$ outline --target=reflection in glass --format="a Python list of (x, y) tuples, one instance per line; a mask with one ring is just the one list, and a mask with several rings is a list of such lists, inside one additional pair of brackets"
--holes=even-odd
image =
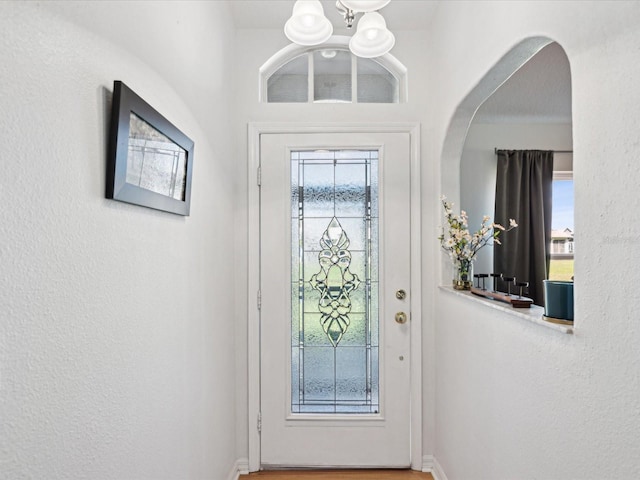
[(335, 103), (346, 103), (352, 101), (352, 56), (349, 51), (339, 50), (321, 50), (313, 53), (314, 73), (314, 102)]
[(379, 413), (378, 378), (378, 234), (377, 186), (378, 151), (344, 150), (296, 151), (291, 153), (292, 257), (291, 393), (293, 413)]
[(126, 183), (179, 200), (184, 201), (186, 188), (187, 156), (186, 151), (142, 119), (133, 113), (130, 113), (130, 130), (129, 134), (126, 179)]
[(388, 70), (374, 60), (370, 59), (358, 58), (357, 65), (358, 103), (398, 103), (399, 99), (399, 83), (396, 77)]
[(305, 54), (295, 58), (277, 70), (273, 75), (269, 77), (267, 84), (267, 97), (269, 103), (307, 102), (308, 98), (308, 56)]

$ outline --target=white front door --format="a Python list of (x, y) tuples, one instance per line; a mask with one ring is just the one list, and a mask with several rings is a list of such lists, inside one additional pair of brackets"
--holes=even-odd
[(358, 467), (409, 467), (411, 458), (410, 443), (410, 139), (408, 133), (261, 134), (260, 139), (260, 253), (261, 467), (283, 466)]

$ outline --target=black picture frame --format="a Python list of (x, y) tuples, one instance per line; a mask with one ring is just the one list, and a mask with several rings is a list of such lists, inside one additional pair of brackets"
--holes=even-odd
[(117, 79), (114, 84), (107, 170), (106, 198), (185, 216), (190, 215), (190, 204), (193, 162), (194, 142), (122, 82)]

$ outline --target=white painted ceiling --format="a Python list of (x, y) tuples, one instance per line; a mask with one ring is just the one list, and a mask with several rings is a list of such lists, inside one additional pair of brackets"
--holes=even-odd
[[(285, 23), (291, 15), (295, 0), (231, 0), (231, 7), (236, 27), (242, 29), (282, 29)], [(434, 0), (392, 0), (389, 4), (379, 11), (384, 17), (390, 30), (404, 30), (427, 29), (432, 19), (439, 2)], [(336, 0), (321, 0), (326, 17), (332, 22), (335, 34), (347, 35), (349, 31), (345, 26), (343, 18), (336, 8)]]
[(557, 43), (553, 43), (544, 48), (508, 79), (478, 110), (474, 118), (474, 122), (483, 123), (505, 123), (509, 122), (530, 123), (572, 123), (571, 96), (571, 83), (570, 66), (564, 50)]
[[(569, 63), (561, 47), (554, 43), (543, 49), (503, 84), (477, 111), (474, 121), (481, 123), (502, 123), (506, 122), (535, 123), (543, 122), (552, 123), (571, 123), (571, 85)], [(283, 29), (285, 23), (290, 16), (295, 0), (231, 0), (231, 7), (236, 29)], [(428, 29), (436, 13), (440, 1), (432, 0), (392, 0), (389, 4), (380, 11), (386, 19), (387, 25), (391, 31)], [(346, 29), (343, 18), (335, 7), (335, 0), (321, 0), (326, 16), (334, 26), (334, 34), (350, 36), (353, 32)]]

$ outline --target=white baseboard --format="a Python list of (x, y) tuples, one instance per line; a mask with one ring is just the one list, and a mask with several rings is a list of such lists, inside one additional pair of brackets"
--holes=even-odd
[(434, 477), (434, 480), (448, 480), (446, 475), (442, 467), (437, 460), (437, 459), (434, 458), (434, 468), (432, 472), (432, 476)]
[(435, 480), (448, 480), (441, 466), (433, 455), (423, 455), (423, 465), (422, 472), (426, 472), (431, 473)]
[(226, 478), (229, 480), (238, 480), (240, 475), (249, 474), (249, 463), (247, 458), (240, 458), (235, 462)]
[(431, 473), (433, 470), (434, 463), (434, 459), (433, 455), (424, 455), (422, 461), (422, 467), (421, 471), (427, 473)]

